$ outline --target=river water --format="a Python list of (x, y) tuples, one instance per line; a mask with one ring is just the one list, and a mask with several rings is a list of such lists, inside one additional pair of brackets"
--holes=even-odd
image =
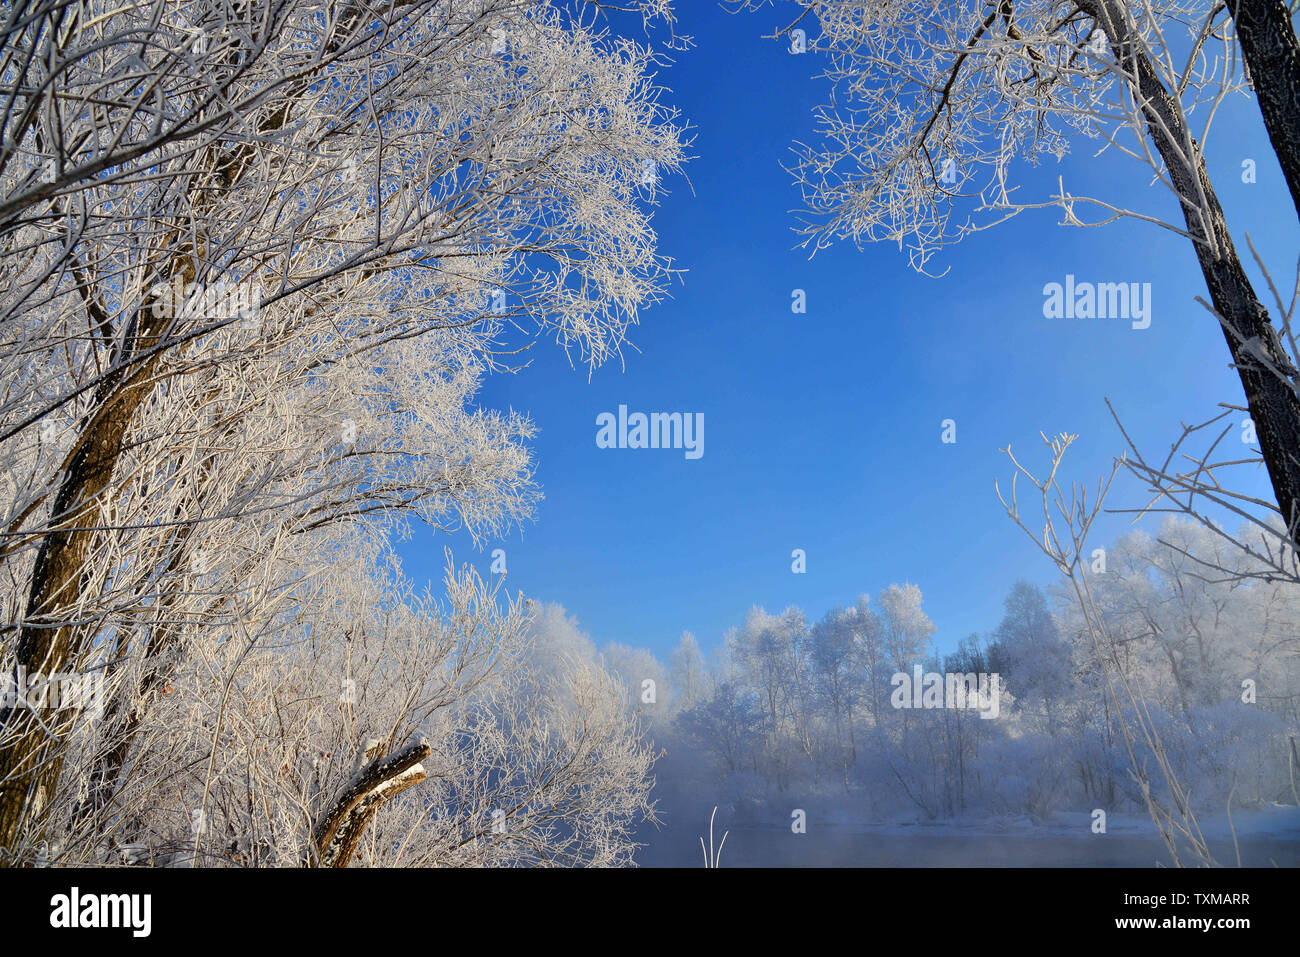
[[(923, 867), (946, 866), (995, 867), (1133, 867), (1172, 866), (1172, 859), (1159, 837), (1136, 834), (1091, 834), (966, 832), (952, 827), (874, 828), (828, 824), (794, 835), (789, 827), (750, 825), (730, 828), (721, 853), (721, 867)], [(637, 864), (648, 867), (703, 866), (699, 828), (670, 827), (642, 833), (638, 839), (647, 845), (637, 853)], [(1293, 835), (1277, 836), (1251, 835), (1238, 839), (1242, 866), (1300, 867), (1300, 841)], [(1236, 866), (1237, 858), (1231, 837), (1209, 839), (1210, 849), (1221, 865)], [(716, 827), (715, 847), (722, 837), (723, 827)], [(1194, 866), (1198, 861), (1188, 856), (1183, 863)], [(707, 844), (707, 820), (703, 832)]]

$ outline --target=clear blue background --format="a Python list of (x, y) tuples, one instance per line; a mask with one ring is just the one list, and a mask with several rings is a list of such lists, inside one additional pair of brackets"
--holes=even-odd
[[(521, 375), (492, 377), (481, 404), (526, 411), (538, 425), (537, 476), (545, 495), (533, 524), (478, 552), (464, 535), (445, 537), (423, 528), (400, 548), (409, 575), (439, 581), (444, 543), (487, 575), (492, 547), (506, 548), (509, 590), (563, 604), (599, 644), (617, 640), (666, 655), (685, 629), (712, 647), (752, 604), (775, 610), (797, 603), (812, 616), (898, 581), (919, 584), (942, 651), (970, 632), (995, 627), (1007, 589), (1019, 578), (1047, 584), (1053, 569), (1000, 509), (992, 483), (1011, 474), (1000, 448), (1009, 445), (1033, 468), (1047, 462), (1039, 431), (1079, 433), (1065, 476), (1095, 484), (1124, 445), (1102, 399), (1109, 398), (1149, 457), (1162, 456), (1181, 426), (1214, 415), (1216, 402), (1244, 400), (1216, 321), (1192, 297), (1206, 294), (1189, 242), (1165, 230), (1133, 220), (1089, 231), (1059, 226), (1058, 211), (1030, 212), (947, 251), (931, 264), (942, 280), (915, 274), (896, 245), (836, 246), (810, 260), (791, 230), (800, 195), (783, 169), (793, 140), (812, 140), (812, 108), (826, 96), (814, 55), (791, 55), (783, 41), (762, 39), (781, 25), (778, 14), (732, 15), (708, 2), (679, 4), (679, 30), (697, 41), (659, 76), (695, 133), (688, 180), (668, 181), (656, 219), (661, 251), (689, 271), (669, 301), (644, 313), (625, 358), (588, 376), (551, 343), (539, 343)], [(1251, 101), (1225, 107), (1209, 138), (1210, 169), (1243, 256), (1248, 231), (1283, 284), (1293, 277), (1300, 235), (1290, 200)], [(1072, 158), (1022, 172), (1026, 198), (1045, 199), (1063, 174), (1067, 189), (1181, 221), (1173, 199), (1139, 162), (1119, 155), (1093, 158), (1098, 142), (1079, 139)], [(596, 416), (623, 403), (631, 410), (704, 412), (705, 455), (694, 462), (673, 450), (601, 450), (595, 445)], [(1122, 320), (1049, 320), (1042, 317), (1043, 286), (1071, 273), (1079, 280), (1152, 283), (1153, 321), (1141, 332)], [(1132, 508), (1146, 499), (1130, 479), (1112, 492), (1111, 506)], [(1115, 515), (1099, 528), (1093, 545), (1109, 545), (1130, 519)], [(1246, 157), (1258, 162), (1258, 183), (1242, 184), (1239, 168)], [(944, 418), (957, 420), (957, 444), (939, 441)], [(807, 550), (807, 574), (791, 573), (793, 548)], [(791, 314), (791, 291), (807, 292), (807, 315)], [(1248, 490), (1268, 494), (1262, 472)]]

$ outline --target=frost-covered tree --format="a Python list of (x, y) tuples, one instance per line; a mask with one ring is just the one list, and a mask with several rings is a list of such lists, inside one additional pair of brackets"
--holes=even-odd
[[(938, 4), (924, 0), (792, 0), (775, 6), (808, 33), (808, 53), (817, 55), (833, 91), (816, 115), (816, 138), (798, 148), (793, 171), (806, 200), (800, 227), (806, 245), (816, 251), (837, 240), (897, 242), (922, 270), (936, 250), (1026, 210), (1055, 206), (1068, 224), (1093, 227), (1130, 215), (1188, 238), (1206, 284), (1212, 321), (1220, 326), (1259, 438), (1284, 529), (1295, 535), (1300, 509), (1300, 376), (1291, 324), (1293, 306), (1274, 294), (1278, 315), (1272, 316), (1248, 275), (1204, 157), (1218, 111), (1226, 99), (1253, 94), (1300, 215), (1300, 103), (1300, 52), (1291, 9), (1280, 0), (961, 0)], [(1137, 183), (1153, 177), (1177, 203), (1177, 215), (1154, 203), (1131, 209), (1120, 196), (1075, 196), (1064, 182), (1050, 195), (1027, 195), (1021, 169), (1081, 148), (1091, 153), (1108, 150), (1137, 160)], [(737, 0), (740, 7), (765, 8), (772, 0)]]
[(668, 663), (670, 678), (679, 708), (683, 710), (693, 708), (707, 697), (710, 691), (708, 667), (697, 640), (691, 632), (683, 632), (677, 647), (670, 654)]
[[(213, 0), (131, 6), (52, 0), (0, 11), (4, 135), (0, 155), (0, 454), (5, 668), (30, 673), (78, 672), (111, 662), (123, 705), (111, 712), (129, 739), (197, 652), (192, 634), (250, 635), (250, 655), (277, 635), (311, 571), (279, 560), (334, 527), (356, 525), (389, 535), (413, 520), (489, 534), (526, 516), (533, 498), (523, 419), (470, 409), (467, 402), (503, 351), (542, 332), (591, 364), (616, 354), (639, 310), (659, 297), (669, 266), (657, 253), (648, 210), (660, 182), (681, 164), (683, 135), (652, 81), (653, 51), (603, 28), (588, 7), (533, 0), (417, 0), (393, 4), (324, 0), (271, 5)], [(12, 851), (37, 841), (71, 781), (61, 772), (76, 719), (69, 711), (44, 724), (30, 708), (0, 710), (0, 845)], [(660, 0), (635, 4), (647, 16), (671, 16)], [(130, 764), (134, 742), (105, 766)]]
[(928, 646), (936, 627), (923, 610), (923, 597), (919, 586), (908, 583), (903, 585), (892, 584), (878, 595), (876, 604), (880, 630), (881, 645), (886, 666), (896, 671), (902, 671), (928, 657)]
[(594, 661), (598, 654), (596, 646), (588, 634), (582, 630), (576, 617), (570, 614), (558, 603), (548, 602), (534, 609), (534, 615), (529, 627), (529, 656), (531, 668), (540, 675), (559, 679), (570, 661)]
[(855, 715), (864, 690), (868, 693), (873, 673), (871, 668), (863, 666), (863, 650), (866, 642), (875, 638), (877, 627), (876, 620), (868, 605), (868, 596), (862, 596), (857, 605), (849, 609), (833, 608), (812, 626), (809, 635), (812, 662), (816, 670), (816, 677), (833, 725), (837, 750), (847, 746), (849, 765), (856, 759)]
[(779, 615), (772, 615), (756, 606), (747, 615), (743, 626), (730, 632), (726, 639), (729, 655), (751, 688), (757, 691), (766, 719), (765, 725), (769, 738), (768, 757), (779, 775), (785, 775), (794, 762), (811, 760), (814, 755), (813, 728), (814, 709), (812, 668), (806, 619), (802, 609), (790, 607)]
[[(1120, 561), (1101, 570), (1086, 560), (1089, 534), (1105, 502), (1111, 481), (1100, 481), (1096, 493), (1061, 478), (1062, 461), (1075, 436), (1065, 434), (1044, 440), (1050, 451), (1050, 469), (1040, 478), (1006, 450), (1016, 472), (1008, 494), (998, 487), (998, 496), (1014, 523), (1041, 548), (1060, 573), (1061, 633), (1075, 644), (1075, 673), (1080, 677), (1074, 723), (1103, 738), (1102, 761), (1078, 747), (1080, 777), (1088, 793), (1105, 793), (1112, 801), (1122, 787), (1128, 800), (1146, 807), (1176, 866), (1189, 855), (1207, 865), (1215, 862), (1197, 820), (1208, 798), (1219, 807), (1229, 807), (1241, 784), (1241, 798), (1255, 803), (1295, 794), (1290, 771), (1296, 724), (1288, 709), (1300, 660), (1294, 652), (1292, 609), (1300, 594), (1295, 581), (1272, 581), (1230, 537), (1204, 525), (1168, 521), (1153, 545), (1143, 536), (1132, 536), (1116, 548)], [(1262, 627), (1266, 634), (1257, 649), (1270, 649), (1275, 711), (1260, 706), (1256, 679), (1232, 661), (1243, 628), (1248, 632)], [(1231, 573), (1215, 581), (1202, 573), (1227, 561), (1239, 563)], [(1021, 503), (1028, 498), (1040, 517), (1028, 519)], [(1252, 605), (1266, 609), (1262, 615), (1246, 610)], [(1124, 466), (1116, 461), (1110, 479)]]
[(139, 717), (131, 747), (111, 778), (98, 773), (105, 751), (122, 739), (111, 721), (78, 738), (65, 773), (99, 785), (66, 790), (46, 813), (58, 838), (46, 850), (46, 858), (71, 863), (128, 862), (233, 866), (303, 865), (342, 867), (352, 862), (390, 866), (627, 863), (632, 852), (631, 827), (649, 814), (650, 754), (639, 725), (628, 717), (625, 690), (593, 660), (574, 660), (561, 672), (535, 669), (524, 601), (505, 604), (471, 570), (448, 571), (442, 599), (412, 590), (393, 563), (356, 564), (364, 542), (345, 540), (351, 561), (330, 563), (325, 552), (285, 554), (283, 561), (318, 573), (295, 593), (283, 619), (224, 640), (212, 629), (194, 629), (186, 664)]
[(1060, 709), (1067, 698), (1073, 681), (1073, 662), (1070, 646), (1063, 641), (1042, 590), (1024, 581), (1015, 584), (1004, 601), (1004, 615), (995, 632), (995, 650), (1006, 662), (1009, 673), (1008, 690), (1015, 695), (1021, 711), (1030, 709), (1041, 713), (1047, 733), (1055, 733)]
[(678, 706), (668, 669), (647, 649), (635, 649), (620, 643), (611, 643), (602, 650), (601, 659), (608, 671), (620, 679), (626, 691), (631, 710), (647, 723), (654, 724), (668, 721)]

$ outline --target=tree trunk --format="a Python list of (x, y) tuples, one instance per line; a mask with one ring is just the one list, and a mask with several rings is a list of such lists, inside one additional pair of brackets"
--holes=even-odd
[[(85, 629), (67, 622), (88, 577), (86, 562), (95, 535), (102, 506), (99, 498), (109, 485), (135, 411), (152, 390), (161, 352), (131, 367), (129, 363), (158, 344), (173, 323), (157, 310), (143, 308), (136, 319), (138, 335), (127, 335), (117, 357), (121, 371), (104, 382), (97, 391), (96, 411), (82, 431), (80, 444), (61, 479), (51, 518), (52, 531), (43, 539), (36, 558), (14, 665), (47, 675), (76, 662), (86, 636)], [(15, 849), (25, 830), (53, 794), (63, 762), (64, 739), (71, 726), (71, 716), (58, 712), (45, 728), (29, 708), (0, 709), (0, 849)], [(211, 181), (200, 186), (218, 191), (233, 184), (249, 167), (259, 147), (254, 142), (241, 142), (226, 150), (214, 142), (207, 167)], [(172, 235), (178, 246), (160, 248), (171, 269), (160, 267), (157, 274), (185, 288), (195, 280), (199, 246), (179, 228)], [(338, 52), (364, 20), (365, 6), (348, 4), (322, 48), (323, 56)], [(294, 101), (290, 94), (281, 107), (257, 123), (258, 133), (267, 135), (284, 128)], [(203, 199), (192, 212), (191, 224), (201, 221)], [(0, 867), (9, 860), (0, 853)], [(294, 81), (303, 88), (311, 81)]]
[(1148, 133), (1166, 165), (1179, 199), (1209, 293), (1245, 393), (1280, 512), (1294, 542), (1300, 517), (1300, 399), (1297, 394), (1298, 375), (1282, 345), (1267, 312), (1253, 290), (1227, 228), (1226, 219), (1196, 145), (1176, 109), (1176, 101), (1163, 84), (1145, 53), (1131, 41), (1119, 0), (1080, 0), (1079, 7), (1105, 29), (1118, 62), (1122, 65), (1145, 116)]
[[(56, 528), (44, 538), (37, 553), (14, 663), (15, 668), (50, 676), (77, 664), (85, 629), (68, 621), (88, 579), (86, 564), (101, 513), (100, 496), (109, 485), (131, 418), (152, 387), (152, 372), (158, 360), (156, 356), (140, 367), (120, 390), (112, 380), (104, 384), (102, 401), (82, 432), (79, 445), (65, 471), (54, 502), (51, 523)], [(53, 794), (63, 762), (63, 741), (76, 716), (61, 710), (39, 716), (31, 708), (15, 707), (0, 709), (0, 848), (17, 849), (27, 820), (38, 814)]]
[(390, 757), (382, 757), (378, 742), (372, 742), (361, 755), (361, 762), (369, 761), (324, 811), (313, 829), (312, 846), (307, 863), (311, 866), (337, 868), (347, 867), (366, 829), (383, 802), (409, 787), (424, 781), (428, 775), (420, 762), (431, 755), (431, 747), (419, 738)]
[(1232, 17), (1271, 143), (1280, 163), (1297, 212), (1300, 217), (1300, 48), (1287, 5), (1281, 0), (1226, 0)]

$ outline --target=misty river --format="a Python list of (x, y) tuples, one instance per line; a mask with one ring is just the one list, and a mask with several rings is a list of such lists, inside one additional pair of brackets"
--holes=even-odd
[[(1171, 866), (1172, 860), (1160, 837), (1140, 834), (1066, 835), (1051, 830), (1043, 833), (973, 833), (950, 827), (921, 825), (875, 829), (861, 826), (827, 824), (796, 835), (786, 826), (744, 825), (730, 828), (720, 858), (722, 867), (939, 867), (1134, 867)], [(637, 839), (646, 845), (637, 852), (636, 862), (643, 867), (698, 867), (703, 865), (699, 828), (666, 826), (640, 834)], [(1242, 866), (1300, 867), (1300, 841), (1293, 835), (1254, 835), (1238, 837)], [(1222, 866), (1236, 866), (1237, 858), (1231, 838), (1216, 835), (1207, 840), (1211, 851)], [(725, 828), (715, 826), (715, 849)], [(1195, 857), (1184, 857), (1184, 866), (1196, 866)], [(707, 820), (703, 829), (704, 841), (708, 841)]]

